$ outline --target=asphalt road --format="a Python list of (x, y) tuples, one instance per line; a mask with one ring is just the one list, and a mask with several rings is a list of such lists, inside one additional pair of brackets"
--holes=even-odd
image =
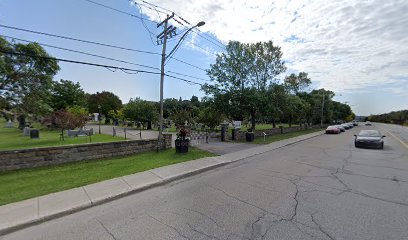
[[(408, 239), (408, 150), (404, 144), (404, 140), (394, 138), (408, 133), (407, 128), (400, 128), (404, 133), (396, 136), (394, 126), (375, 125), (371, 127), (360, 126), (339, 135), (323, 135), (295, 144), (249, 158), (208, 172), (136, 194), (16, 232), (0, 237), (0, 239), (147, 239), (333, 239)], [(362, 149), (354, 148), (352, 135), (365, 128), (378, 128), (387, 136), (384, 150)]]

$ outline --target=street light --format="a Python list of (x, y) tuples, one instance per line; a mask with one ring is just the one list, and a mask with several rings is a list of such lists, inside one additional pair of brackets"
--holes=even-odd
[(184, 39), (190, 31), (196, 27), (200, 27), (204, 25), (206, 23), (203, 21), (201, 21), (194, 26), (190, 28), (184, 33), (175, 46), (170, 52), (166, 57), (166, 55), (167, 31), (167, 22), (168, 18), (164, 21), (164, 25), (165, 23), (163, 34), (164, 32), (163, 47), (162, 51), (161, 70), (160, 91), (160, 124), (159, 128), (158, 145), (158, 150), (160, 150), (162, 142), (163, 126), (163, 93), (164, 75), (165, 77), (164, 68), (166, 60), (170, 58), (175, 52), (181, 44)]
[(98, 114), (99, 128), (99, 134), (101, 134), (101, 117), (100, 113), (101, 105), (98, 105)]

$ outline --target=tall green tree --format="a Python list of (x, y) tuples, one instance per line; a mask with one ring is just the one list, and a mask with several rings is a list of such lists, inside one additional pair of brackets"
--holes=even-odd
[(157, 121), (159, 117), (159, 113), (155, 103), (144, 100), (139, 99), (141, 98), (136, 98), (134, 99), (130, 99), (130, 100), (125, 106), (123, 110), (123, 114), (126, 119), (138, 122), (140, 122), (144, 125), (147, 124), (147, 129), (151, 129), (152, 123)]
[[(34, 103), (45, 104), (44, 99), (48, 98), (50, 90), (52, 86), (52, 80), (54, 76), (60, 69), (56, 60), (50, 58), (51, 56), (37, 43), (22, 44), (18, 43), (11, 43), (0, 36), (0, 50), (4, 51), (9, 53), (0, 52), (0, 97), (8, 102), (12, 106), (22, 106), (22, 102), (29, 103), (34, 107)], [(22, 109), (31, 112), (32, 108), (27, 109)]]
[(90, 113), (100, 113), (105, 116), (105, 120), (106, 122), (110, 122), (109, 114), (109, 111), (114, 110), (120, 110), (122, 107), (122, 102), (118, 96), (111, 92), (105, 91), (101, 92), (98, 92), (94, 94), (90, 94), (87, 99), (88, 109)]
[(53, 82), (50, 105), (56, 110), (63, 109), (73, 106), (86, 106), (86, 95), (79, 83), (80, 82), (75, 83), (69, 80), (65, 80), (61, 79), (59, 82), (55, 81)]
[(286, 77), (285, 77), (284, 81), (286, 86), (291, 93), (296, 95), (297, 94), (300, 92), (305, 91), (308, 86), (310, 86), (311, 82), (311, 80), (308, 76), (308, 74), (304, 72), (300, 72), (297, 76), (293, 73)]
[(227, 46), (225, 53), (218, 54), (215, 63), (211, 65), (207, 73), (214, 84), (205, 84), (202, 88), (207, 95), (212, 95), (219, 108), (224, 110), (232, 118), (236, 120), (242, 120), (248, 115), (251, 120), (251, 129), (255, 129), (257, 115), (260, 111), (265, 98), (266, 90), (270, 83), (276, 81), (277, 76), (286, 70), (282, 57), (282, 53), (279, 47), (273, 45), (272, 41), (252, 44), (246, 44), (235, 41), (230, 41)]

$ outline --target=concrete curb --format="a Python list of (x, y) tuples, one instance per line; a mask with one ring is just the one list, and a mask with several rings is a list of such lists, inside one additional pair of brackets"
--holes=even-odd
[[(94, 201), (84, 189), (95, 184), (88, 185), (83, 187), (72, 189), (57, 193), (54, 193), (15, 203), (0, 206), (0, 213), (3, 219), (15, 219), (13, 214), (19, 216), (24, 215), (22, 207), (13, 212), (10, 208), (14, 205), (27, 201), (41, 201), (38, 199), (48, 197), (65, 192), (74, 191), (78, 191), (82, 188), (86, 193), (88, 200), (76, 206), (72, 206), (68, 208), (63, 208), (59, 211), (42, 216), (39, 216), (39, 202), (37, 206), (37, 217), (29, 220), (24, 220), (14, 223), (2, 223), (0, 219), (0, 236), (28, 227), (40, 224), (46, 221), (54, 219), (74, 213), (88, 208), (106, 203), (126, 196), (164, 185), (177, 180), (192, 176), (232, 163), (240, 161), (249, 157), (258, 155), (313, 138), (325, 134), (321, 132), (317, 132), (276, 142), (269, 144), (215, 157), (205, 158), (192, 161), (167, 166), (138, 173), (132, 175), (151, 174), (157, 177), (156, 181), (132, 188), (128, 183), (129, 189), (119, 193), (108, 195)], [(96, 184), (102, 184), (114, 181), (121, 181), (126, 182), (122, 177), (108, 180)], [(178, 168), (192, 168), (180, 173)], [(194, 163), (205, 164), (194, 169)], [(177, 173), (166, 177), (165, 175), (172, 171)], [(7, 214), (3, 215), (4, 211)]]

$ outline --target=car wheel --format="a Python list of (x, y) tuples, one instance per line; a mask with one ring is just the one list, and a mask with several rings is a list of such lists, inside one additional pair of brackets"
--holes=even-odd
[(382, 143), (380, 147), (380, 149), (384, 149), (384, 144)]

